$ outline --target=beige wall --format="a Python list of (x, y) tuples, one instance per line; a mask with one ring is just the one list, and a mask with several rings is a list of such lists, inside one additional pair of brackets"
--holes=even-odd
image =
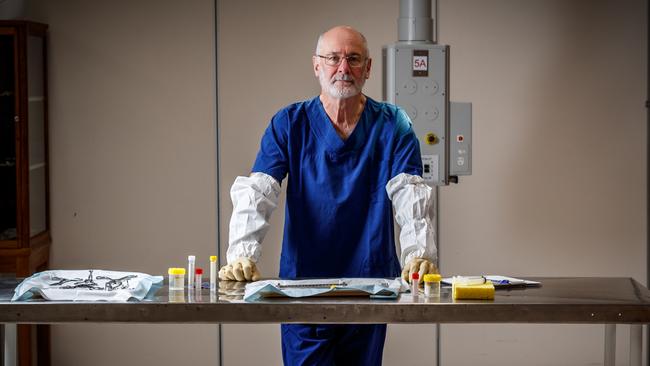
[[(49, 84), (50, 98), (51, 216), (53, 242), (50, 265), (54, 268), (98, 268), (141, 271), (153, 274), (164, 274), (169, 266), (185, 266), (187, 254), (196, 254), (204, 267), (216, 249), (216, 163), (214, 5), (212, 0), (174, 1), (118, 1), (48, 0), (30, 2), (30, 10), (37, 19), (50, 24)], [(64, 325), (52, 327), (53, 365), (182, 364), (191, 359), (198, 365), (216, 364), (218, 360), (217, 326), (123, 325)]]
[[(642, 0), (614, 1), (544, 0), (440, 0), (439, 42), (451, 45), (451, 99), (474, 103), (474, 175), (441, 190), (441, 257), (443, 274), (496, 273), (518, 275), (631, 276), (645, 284), (646, 186), (646, 2)], [(171, 265), (183, 265), (189, 251), (203, 258), (214, 253), (216, 238), (216, 166), (213, 1), (131, 1), (31, 0), (30, 13), (50, 26), (50, 113), (53, 268), (96, 267), (162, 273)], [(296, 100), (308, 98), (319, 91), (308, 60), (318, 33), (335, 24), (348, 23), (362, 30), (368, 38), (375, 67), (365, 93), (381, 100), (381, 46), (396, 40), (397, 0), (370, 0), (315, 2), (300, 0), (219, 1), (219, 147), (221, 174), (221, 241), (226, 244), (230, 207), (228, 189), (235, 176), (249, 173), (263, 130), (276, 109)], [(174, 364), (191, 358), (198, 365), (218, 363), (216, 326), (68, 325), (53, 327), (54, 365)], [(566, 325), (506, 325), (485, 327), (458, 325), (442, 327), (444, 365), (486, 364), (491, 365), (584, 365), (602, 362), (602, 327)], [(279, 333), (277, 325), (224, 326), (224, 365), (280, 364)], [(390, 326), (384, 364), (432, 364), (422, 349), (431, 345), (431, 326)], [(277, 209), (265, 244), (261, 268), (266, 277), (277, 274), (284, 209)], [(627, 350), (619, 346), (618, 364), (627, 362)], [(172, 337), (180, 343), (177, 352), (169, 352)], [(421, 342), (406, 342), (415, 334), (423, 338)]]
[[(645, 102), (647, 83), (647, 2), (643, 1), (490, 1), (489, 5), (476, 1), (440, 1), (440, 40), (451, 45), (451, 99), (472, 101), (474, 109), (474, 174), (460, 185), (444, 190), (441, 199), (442, 265), (445, 273), (508, 273), (526, 275), (571, 276), (630, 276), (646, 284), (646, 157), (647, 139)], [(602, 363), (604, 329), (600, 326), (540, 326), (506, 325), (483, 327), (459, 325), (443, 327), (443, 359), (459, 365), (460, 344), (467, 342), (489, 345), (489, 351), (473, 349), (463, 351), (463, 360), (490, 360), (486, 364), (582, 365)], [(617, 364), (626, 364), (628, 355), (626, 344), (629, 327), (619, 327)], [(522, 351), (513, 354), (509, 351), (514, 348)]]
[[(439, 42), (451, 45), (451, 100), (473, 102), (474, 142), (474, 175), (462, 178), (459, 185), (440, 189), (441, 263), (444, 275), (493, 273), (529, 276), (630, 276), (646, 283), (646, 117), (644, 104), (646, 96), (646, 1), (553, 0), (519, 1), (440, 0), (439, 5)], [(344, 23), (357, 27), (367, 35), (375, 67), (365, 93), (381, 99), (381, 46), (396, 41), (398, 0), (331, 1), (326, 4), (296, 0), (262, 1), (223, 1), (219, 3), (221, 176), (222, 227), (226, 228), (231, 209), (227, 188), (237, 175), (248, 174), (258, 147), (259, 139), (271, 116), (283, 105), (315, 95), (319, 89), (311, 71), (310, 58), (317, 34), (332, 25)], [(442, 327), (442, 359), (445, 365), (487, 364), (492, 365), (585, 365), (603, 361), (603, 326), (515, 325), (484, 326), (456, 325)], [(279, 332), (276, 325), (224, 326), (224, 359), (230, 364), (279, 363)], [(423, 349), (431, 347), (434, 332), (426, 326), (390, 326), (384, 363), (416, 365), (432, 364)], [(277, 275), (284, 209), (276, 210), (265, 243), (261, 267), (264, 276)], [(618, 363), (627, 362), (627, 327), (620, 327)], [(256, 353), (243, 352), (249, 343), (258, 345)], [(227, 230), (221, 230), (222, 244), (227, 242)], [(420, 336), (421, 342), (406, 341)]]

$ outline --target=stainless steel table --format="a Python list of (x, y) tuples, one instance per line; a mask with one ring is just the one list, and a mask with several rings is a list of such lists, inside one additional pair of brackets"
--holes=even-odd
[[(39, 324), (120, 322), (137, 323), (551, 323), (606, 324), (605, 341), (605, 365), (614, 365), (615, 324), (631, 324), (630, 365), (641, 365), (642, 324), (650, 323), (650, 290), (631, 278), (524, 278), (542, 282), (542, 287), (517, 288), (498, 290), (493, 301), (466, 300), (456, 301), (451, 298), (449, 288), (443, 288), (441, 298), (427, 302), (421, 295), (416, 303), (407, 293), (395, 300), (377, 300), (359, 297), (352, 298), (328, 297), (301, 299), (276, 298), (250, 303), (242, 302), (244, 283), (222, 281), (219, 285), (219, 293), (211, 295), (207, 289), (199, 293), (185, 291), (181, 297), (169, 293), (166, 287), (161, 288), (152, 300), (128, 303), (72, 302), (48, 302), (41, 300), (10, 303), (13, 289), (19, 281), (15, 279), (0, 279), (0, 322), (5, 324), (5, 345), (10, 344), (17, 323), (35, 323)], [(5, 358), (11, 353), (9, 348)]]

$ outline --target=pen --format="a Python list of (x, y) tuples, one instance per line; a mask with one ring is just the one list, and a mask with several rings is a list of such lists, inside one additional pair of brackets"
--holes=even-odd
[(516, 280), (518, 279), (513, 280), (505, 279), (501, 279), (497, 280), (491, 280), (494, 285), (501, 285), (520, 286), (525, 286), (526, 282), (522, 280)]

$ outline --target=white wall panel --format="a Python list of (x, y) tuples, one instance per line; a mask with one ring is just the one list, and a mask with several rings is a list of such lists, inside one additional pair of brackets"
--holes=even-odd
[[(49, 81), (51, 185), (51, 223), (52, 231), (51, 268), (73, 269), (88, 268), (141, 271), (153, 274), (166, 274), (168, 267), (185, 266), (188, 254), (196, 254), (200, 265), (207, 267), (209, 255), (215, 254), (217, 234), (216, 183), (215, 64), (214, 5), (212, 0), (172, 1), (113, 1), (105, 2), (72, 0), (50, 1), (33, 0), (26, 5), (33, 19), (49, 24)], [(218, 363), (217, 325), (54, 325), (52, 329), (52, 359), (54, 365), (173, 365), (189, 360), (198, 365), (213, 365)]]

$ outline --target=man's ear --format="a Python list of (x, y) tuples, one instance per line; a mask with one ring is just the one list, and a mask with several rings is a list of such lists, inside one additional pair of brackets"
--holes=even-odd
[(312, 61), (314, 73), (315, 77), (317, 78), (319, 77), (320, 65), (318, 58), (316, 56), (312, 56)]
[(368, 58), (366, 64), (366, 73), (365, 78), (368, 79), (369, 79), (371, 69), (372, 59), (370, 58)]

